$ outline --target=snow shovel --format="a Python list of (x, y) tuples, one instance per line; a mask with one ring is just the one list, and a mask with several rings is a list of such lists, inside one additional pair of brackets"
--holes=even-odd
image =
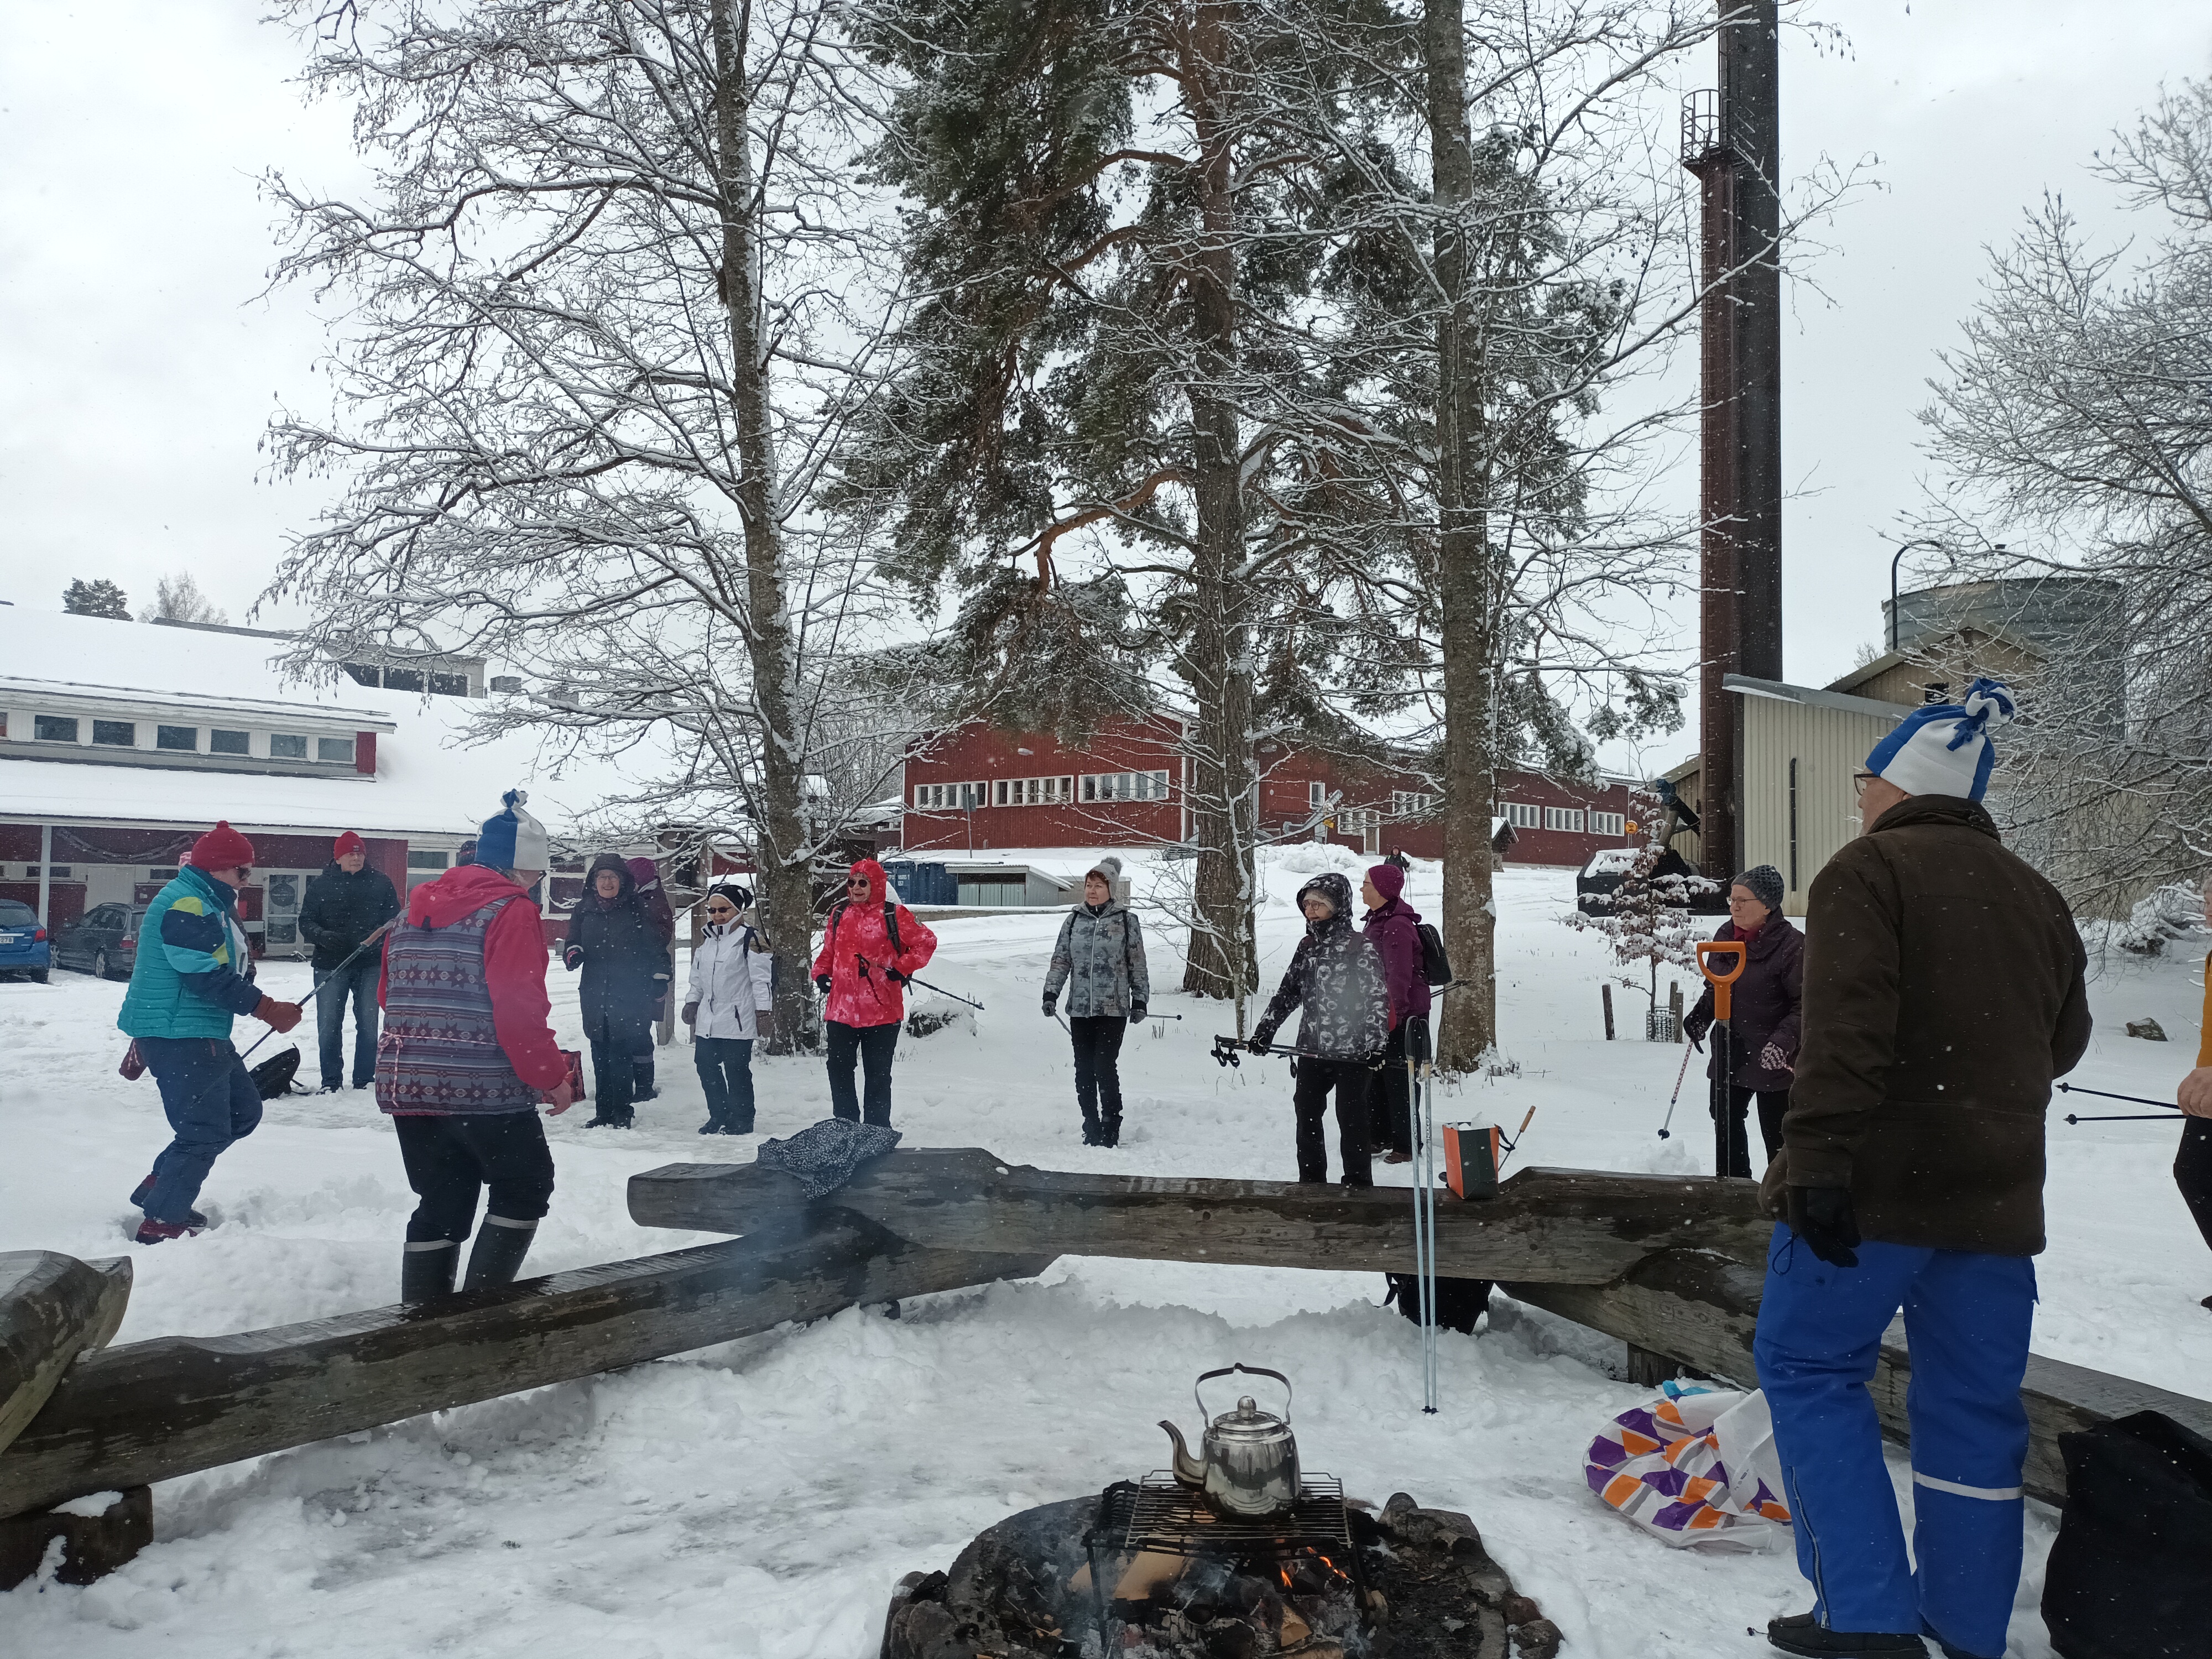
[[(1731, 987), (1741, 976), (1747, 963), (1747, 949), (1741, 941), (1698, 941), (1696, 945), (1698, 970), (1712, 988), (1715, 998), (1716, 1065), (1711, 1096), (1716, 1136), (1716, 1177), (1726, 1177), (1729, 1169), (1730, 1101), (1733, 1072), (1733, 1037), (1729, 1021), (1732, 1010)], [(1710, 965), (1710, 957), (1723, 953), (1732, 954), (1735, 965), (1723, 975)]]

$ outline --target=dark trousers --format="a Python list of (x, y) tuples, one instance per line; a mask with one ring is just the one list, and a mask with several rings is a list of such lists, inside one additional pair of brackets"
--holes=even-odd
[(1757, 1099), (1761, 1134), (1769, 1162), (1782, 1146), (1782, 1121), (1789, 1104), (1789, 1091), (1753, 1090), (1732, 1085), (1729, 1085), (1728, 1167), (1716, 1173), (1729, 1176), (1754, 1177), (1764, 1171), (1752, 1169), (1747, 1142), (1747, 1119), (1752, 1101)]
[(861, 1101), (855, 1094), (854, 1069), (856, 1058), (865, 1075), (865, 1122), (888, 1126), (891, 1120), (891, 1070), (900, 1025), (896, 1022), (863, 1027), (826, 1021), (827, 1070), (835, 1116), (860, 1121), (863, 1117)]
[(487, 1215), (511, 1222), (536, 1222), (547, 1213), (555, 1183), (553, 1159), (536, 1110), (475, 1115), (393, 1116), (408, 1182), (420, 1200), (406, 1227), (408, 1243), (465, 1242), (473, 1226), (479, 1191), (489, 1187)]
[(1328, 1160), (1324, 1125), (1331, 1089), (1334, 1089), (1340, 1158), (1345, 1185), (1364, 1187), (1372, 1185), (1368, 1111), (1371, 1073), (1365, 1062), (1298, 1059), (1294, 1094), (1298, 1178), (1301, 1182), (1326, 1182)]
[(1123, 1111), (1118, 1071), (1118, 1056), (1126, 1034), (1127, 1020), (1115, 1016), (1070, 1017), (1067, 1022), (1073, 1041), (1076, 1093), (1085, 1124), (1097, 1126), (1103, 1116), (1107, 1122), (1119, 1124)]
[(2191, 1115), (2184, 1123), (2180, 1146), (2172, 1169), (2175, 1181), (2208, 1247), (2212, 1247), (2212, 1120)]
[(327, 1089), (339, 1088), (343, 1081), (343, 1042), (345, 1005), (349, 995), (353, 1001), (355, 1047), (352, 1086), (359, 1090), (373, 1082), (378, 1040), (377, 991), (381, 971), (381, 952), (374, 949), (362, 951), (349, 964), (336, 969), (316, 969), (313, 974), (315, 1012), (319, 1054), (320, 1082)]
[(650, 1051), (650, 1029), (643, 1017), (603, 1016), (586, 1024), (586, 1030), (592, 1061), (595, 1120), (626, 1125), (632, 1121), (636, 1088), (635, 1062), (639, 1053)]
[(142, 1207), (154, 1220), (181, 1224), (190, 1218), (196, 1199), (216, 1158), (229, 1146), (252, 1132), (264, 1115), (262, 1099), (234, 1046), (226, 1039), (139, 1037), (137, 1045), (158, 1085), (163, 1109), (174, 1137), (153, 1164), (154, 1183)]
[(710, 1124), (731, 1133), (749, 1133), (754, 1132), (755, 1092), (750, 1066), (753, 1039), (698, 1037), (694, 1042), (695, 1066), (704, 1094)]
[(1370, 1091), (1370, 1142), (1375, 1149), (1411, 1155), (1416, 1149), (1415, 1132), (1410, 1118), (1411, 1083), (1407, 1074), (1405, 1053), (1405, 1027), (1402, 1023), (1390, 1032), (1384, 1054), (1384, 1066)]

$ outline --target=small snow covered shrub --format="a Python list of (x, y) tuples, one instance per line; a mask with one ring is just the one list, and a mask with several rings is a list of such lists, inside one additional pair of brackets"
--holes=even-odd
[(2111, 942), (2124, 951), (2149, 957), (2160, 955), (2167, 944), (2190, 937), (2196, 933), (2203, 913), (2203, 901), (2196, 887), (2178, 883), (2164, 885), (2133, 906), (2129, 920), (2114, 929)]

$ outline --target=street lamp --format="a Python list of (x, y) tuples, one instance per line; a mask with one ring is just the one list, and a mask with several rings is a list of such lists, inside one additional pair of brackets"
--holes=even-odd
[[(1893, 654), (1898, 649), (1899, 630), (1899, 569), (1904, 553), (1917, 546), (1926, 546), (1940, 550), (1946, 544), (1935, 538), (1917, 538), (1900, 545), (1893, 558), (1892, 574), (1892, 603), (1889, 616), (1889, 651)], [(1994, 544), (1991, 550), (1998, 554), (2007, 552), (2007, 544)]]

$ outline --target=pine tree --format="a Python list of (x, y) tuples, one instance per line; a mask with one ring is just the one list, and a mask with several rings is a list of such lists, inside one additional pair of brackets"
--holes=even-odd
[(115, 582), (103, 578), (92, 580), (72, 580), (64, 596), (66, 613), (127, 621), (131, 620), (125, 592)]

